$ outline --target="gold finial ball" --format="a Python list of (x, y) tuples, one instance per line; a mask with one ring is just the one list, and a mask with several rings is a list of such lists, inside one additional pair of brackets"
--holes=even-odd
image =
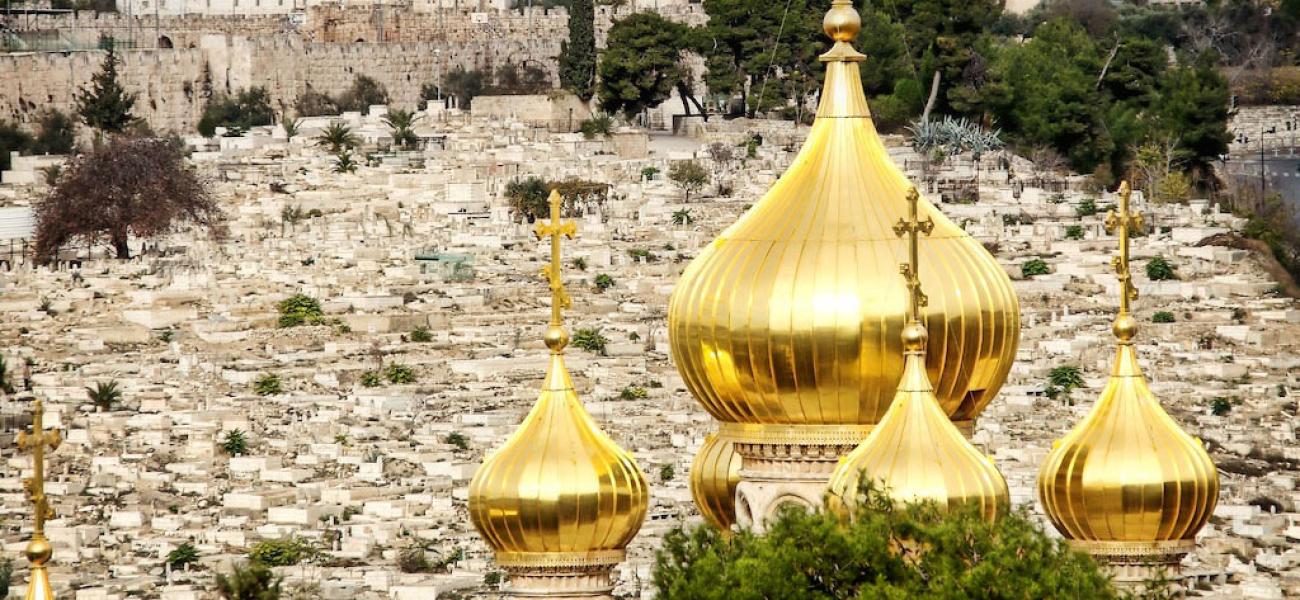
[(914, 321), (905, 325), (902, 334), (902, 340), (905, 351), (921, 351), (925, 349), (928, 338), (928, 333), (924, 325), (919, 322)]
[(824, 17), (823, 26), (825, 32), (833, 41), (849, 43), (855, 40), (861, 28), (861, 18), (850, 2), (836, 2)]
[(1136, 335), (1138, 328), (1138, 324), (1135, 318), (1129, 314), (1121, 314), (1113, 323), (1112, 330), (1115, 336), (1122, 341), (1126, 342), (1132, 340)]
[(547, 328), (544, 338), (546, 346), (551, 350), (557, 352), (566, 347), (569, 341), (569, 334), (562, 326), (552, 325)]
[(52, 554), (52, 545), (47, 539), (41, 538), (37, 538), (30, 541), (25, 550), (25, 554), (30, 563), (37, 564), (43, 564), (51, 558)]

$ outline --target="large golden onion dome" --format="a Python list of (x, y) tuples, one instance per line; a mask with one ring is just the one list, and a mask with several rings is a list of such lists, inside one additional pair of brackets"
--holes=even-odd
[(926, 348), (928, 333), (918, 317), (926, 301), (918, 275), (918, 234), (928, 231), (931, 225), (912, 212), (910, 220), (899, 223), (899, 231), (910, 235), (910, 263), (904, 263), (902, 271), (912, 295), (909, 305), (910, 318), (900, 337), (904, 355), (904, 371), (888, 410), (864, 441), (842, 460), (830, 478), (830, 503), (832, 507), (854, 506), (862, 477), (875, 481), (897, 502), (933, 501), (943, 510), (974, 504), (987, 519), (993, 520), (1009, 506), (1009, 493), (1007, 483), (990, 458), (978, 450), (966, 439), (941, 408), (925, 369)]
[(612, 441), (595, 423), (578, 398), (562, 355), (569, 338), (561, 323), (561, 309), (569, 303), (559, 279), (559, 235), (573, 235), (572, 223), (559, 223), (559, 196), (552, 194), (552, 223), (538, 223), (538, 234), (552, 236), (552, 262), (545, 273), (550, 279), (553, 292), (552, 320), (544, 338), (551, 352), (547, 376), (536, 404), (513, 435), (478, 468), (470, 484), (468, 504), (472, 523), (495, 552), (497, 564), (503, 567), (576, 567), (617, 564), (624, 556), (624, 549), (639, 530), (646, 515), (649, 495), (645, 477), (629, 453)]
[(689, 483), (693, 499), (704, 518), (719, 529), (728, 530), (736, 521), (735, 503), (736, 489), (739, 483), (742, 458), (736, 451), (734, 442), (720, 434), (710, 433), (696, 455), (691, 468)]
[(1121, 282), (1121, 308), (1112, 329), (1119, 340), (1113, 371), (1096, 405), (1078, 425), (1054, 445), (1039, 473), (1038, 491), (1044, 510), (1060, 533), (1098, 555), (1185, 552), (1216, 507), (1219, 490), (1218, 471), (1200, 441), (1186, 434), (1159, 404), (1142, 374), (1133, 343), (1138, 324), (1129, 312), (1129, 302), (1137, 296), (1128, 269), (1128, 229), (1141, 227), (1141, 216), (1129, 214), (1127, 182), (1122, 187), (1120, 211), (1107, 216), (1107, 227), (1120, 230), (1121, 254), (1113, 261)]
[[(905, 290), (896, 273), (902, 254), (891, 227), (907, 212), (906, 196), (911, 184), (889, 157), (873, 125), (861, 83), (858, 63), (865, 59), (847, 44), (858, 34), (859, 18), (847, 0), (837, 0), (823, 23), (836, 45), (821, 59), (826, 62), (825, 82), (815, 123), (792, 166), (756, 204), (698, 255), (685, 270), (672, 296), (668, 316), (672, 354), (688, 388), (709, 413), (724, 424), (856, 426), (862, 433), (881, 419), (895, 394), (904, 366), (900, 336), (904, 323)], [(921, 211), (935, 220), (934, 235), (923, 243), (920, 254), (930, 267), (922, 280), (934, 293), (924, 319), (933, 339), (926, 366), (943, 410), (955, 421), (972, 421), (1001, 388), (1013, 361), (1019, 337), (1018, 303), (1008, 275), (982, 246), (922, 198)]]

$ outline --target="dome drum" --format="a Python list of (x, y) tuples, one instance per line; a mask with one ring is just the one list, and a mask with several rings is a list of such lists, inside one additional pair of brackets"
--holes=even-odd
[(1071, 540), (1068, 546), (1091, 555), (1100, 562), (1103, 568), (1111, 577), (1117, 588), (1134, 593), (1149, 589), (1152, 581), (1162, 580), (1171, 585), (1176, 585), (1182, 559), (1195, 549), (1195, 540), (1177, 540), (1150, 542), (1078, 541)]
[[(497, 563), (510, 576), (504, 591), (514, 598), (544, 598), (548, 600), (611, 600), (614, 587), (613, 570), (617, 563), (604, 560), (598, 560), (585, 565), (526, 566), (504, 564), (499, 557)], [(618, 563), (623, 558), (620, 553)]]

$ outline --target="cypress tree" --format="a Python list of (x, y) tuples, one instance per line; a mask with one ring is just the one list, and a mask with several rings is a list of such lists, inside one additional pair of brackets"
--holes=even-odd
[(93, 76), (91, 88), (81, 88), (77, 95), (78, 113), (85, 124), (101, 132), (108, 133), (121, 133), (134, 119), (131, 113), (136, 97), (125, 91), (118, 80), (118, 69), (119, 59), (110, 45), (100, 71)]
[(593, 0), (572, 0), (569, 7), (569, 40), (563, 44), (559, 61), (559, 76), (562, 87), (573, 92), (585, 102), (593, 97), (595, 89), (596, 52), (595, 43)]

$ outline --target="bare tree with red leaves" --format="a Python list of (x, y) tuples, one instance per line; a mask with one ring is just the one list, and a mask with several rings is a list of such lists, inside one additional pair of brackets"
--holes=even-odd
[(167, 234), (183, 224), (191, 223), (211, 227), (220, 224), (224, 216), (202, 178), (188, 165), (180, 147), (169, 139), (115, 136), (107, 143), (73, 160), (62, 172), (53, 188), (34, 208), (37, 225), (35, 251), (40, 260), (53, 259), (61, 247), (73, 241), (108, 242), (119, 259), (130, 259), (128, 243), (131, 236), (146, 238)]

